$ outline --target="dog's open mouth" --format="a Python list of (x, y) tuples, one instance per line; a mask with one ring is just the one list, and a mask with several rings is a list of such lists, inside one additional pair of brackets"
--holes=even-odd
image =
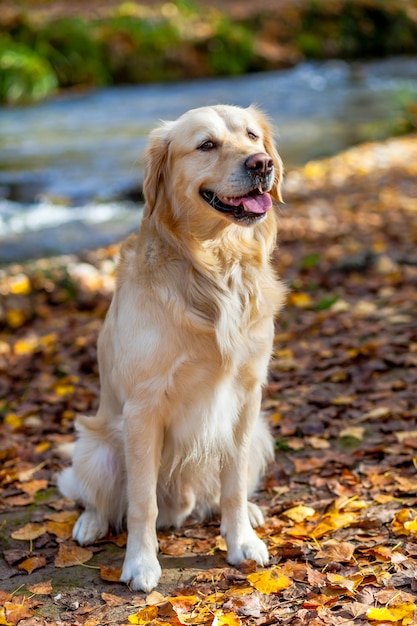
[(245, 196), (230, 198), (213, 192), (208, 190), (202, 190), (201, 195), (205, 201), (218, 211), (226, 213), (236, 221), (254, 222), (263, 218), (266, 213), (272, 206), (272, 200), (269, 193), (256, 189)]

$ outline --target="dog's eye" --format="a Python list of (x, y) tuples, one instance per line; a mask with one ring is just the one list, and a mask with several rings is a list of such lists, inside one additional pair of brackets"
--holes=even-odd
[(254, 141), (257, 141), (259, 137), (253, 132), (249, 130), (247, 130), (248, 137)]
[(198, 149), (202, 151), (209, 151), (217, 147), (214, 141), (208, 140), (201, 144)]

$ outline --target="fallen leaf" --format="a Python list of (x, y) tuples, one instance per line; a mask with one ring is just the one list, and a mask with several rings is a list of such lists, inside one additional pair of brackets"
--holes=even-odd
[(345, 576), (328, 572), (327, 577), (331, 587), (335, 586), (340, 588), (345, 589), (353, 593), (362, 582), (364, 578), (364, 576), (360, 574), (355, 574), (351, 576)]
[(36, 583), (31, 585), (27, 585), (28, 590), (32, 593), (36, 595), (48, 595), (53, 592), (52, 591), (53, 589), (52, 584), (52, 580), (48, 580), (48, 581)]
[(11, 533), (11, 536), (13, 539), (20, 540), (32, 541), (38, 538), (47, 532), (45, 525), (29, 523), (24, 526)]
[(33, 480), (25, 483), (21, 483), (20, 489), (29, 495), (32, 496), (36, 495), (39, 491), (44, 490), (48, 487), (48, 481), (43, 479), (39, 480)]
[(333, 561), (342, 563), (345, 562), (350, 562), (351, 559), (355, 550), (355, 546), (349, 542), (331, 539), (322, 543), (319, 550), (316, 555), (316, 560), (322, 560), (326, 562), (330, 562)]
[(122, 573), (122, 568), (100, 565), (100, 575), (101, 579), (110, 582), (120, 582), (120, 578)]
[(281, 572), (281, 567), (276, 566), (266, 571), (250, 574), (247, 578), (251, 585), (260, 592), (268, 595), (286, 589), (292, 585), (293, 580)]
[(80, 546), (70, 544), (60, 543), (58, 553), (55, 559), (55, 566), (57, 567), (64, 568), (83, 564), (89, 560), (93, 557), (93, 552), (87, 549)]
[(34, 612), (28, 605), (28, 604), (23, 601), (21, 603), (13, 602), (4, 602), (4, 611), (7, 624), (17, 624), (19, 621), (33, 616)]
[(382, 608), (369, 608), (366, 615), (369, 620), (395, 622), (399, 622), (404, 626), (413, 623), (416, 607), (415, 603), (407, 602), (397, 606), (390, 606)]
[(40, 556), (36, 556), (30, 557), (26, 559), (18, 565), (18, 570), (25, 570), (29, 574), (30, 574), (37, 569), (46, 566), (46, 559), (44, 555)]
[(240, 626), (241, 622), (240, 618), (236, 614), (232, 613), (228, 613), (216, 612), (214, 619), (211, 626)]
[(129, 623), (139, 625), (144, 625), (148, 624), (157, 617), (158, 613), (158, 608), (155, 606), (149, 606), (151, 607), (146, 607), (140, 610), (134, 614), (129, 615), (128, 618)]
[(123, 598), (110, 593), (102, 592), (101, 597), (102, 599), (108, 606), (113, 607), (122, 606), (129, 603), (130, 601), (129, 599)]
[(303, 521), (315, 515), (315, 510), (311, 507), (306, 506), (302, 505), (299, 505), (286, 510), (281, 514), (293, 521), (298, 523)]

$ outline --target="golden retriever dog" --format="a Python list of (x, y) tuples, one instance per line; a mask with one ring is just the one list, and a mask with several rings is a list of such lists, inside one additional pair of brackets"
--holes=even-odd
[(230, 564), (253, 558), (261, 566), (268, 562), (268, 550), (253, 528), (264, 522), (260, 508), (248, 500), (273, 453), (273, 441), (260, 410), (262, 386), (265, 382), (274, 334), (274, 316), (283, 302), (285, 289), (275, 276), (269, 259), (276, 243), (277, 221), (273, 200), (280, 201), (282, 166), (265, 117), (258, 109), (219, 105), (192, 109), (175, 121), (164, 123), (151, 133), (145, 160), (144, 194), (146, 201), (141, 229), (122, 244), (114, 294), (98, 343), (101, 395), (97, 416), (79, 418), (72, 467), (65, 469), (58, 479), (61, 492), (85, 507), (74, 528), (73, 537), (81, 544), (89, 544), (107, 534), (109, 527), (119, 528), (127, 522), (128, 541), (121, 579), (133, 589), (148, 592), (156, 586), (161, 575), (156, 528), (181, 525), (189, 516), (199, 520), (219, 511)]

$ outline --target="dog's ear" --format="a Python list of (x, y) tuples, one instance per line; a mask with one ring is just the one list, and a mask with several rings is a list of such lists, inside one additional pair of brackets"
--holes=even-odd
[(165, 189), (168, 159), (169, 145), (169, 135), (168, 133), (169, 123), (165, 123), (150, 133), (148, 145), (144, 157), (144, 176), (143, 191), (146, 203), (145, 202), (144, 216), (150, 216), (159, 202), (165, 194)]
[(284, 170), (282, 161), (276, 147), (274, 136), (270, 122), (266, 116), (255, 106), (253, 105), (249, 108), (256, 118), (263, 131), (263, 135), (265, 150), (266, 152), (273, 160), (275, 168), (275, 173), (274, 184), (271, 193), (274, 199), (282, 202), (281, 188)]

